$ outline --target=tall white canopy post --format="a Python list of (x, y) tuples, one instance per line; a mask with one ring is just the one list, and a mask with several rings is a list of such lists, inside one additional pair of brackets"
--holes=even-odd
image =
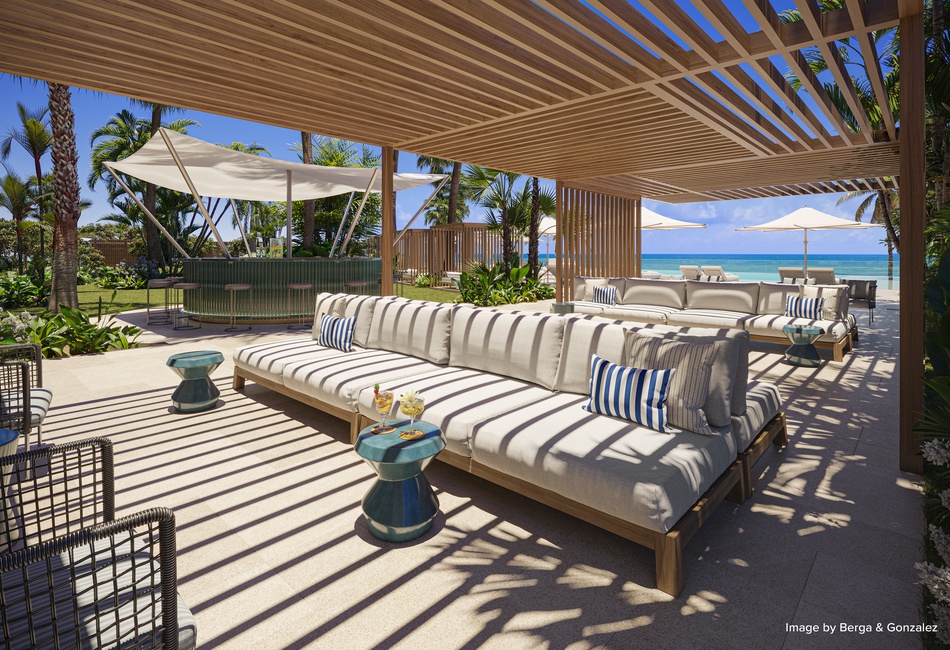
[(449, 179), (447, 176), (439, 183), (435, 189), (424, 202), (402, 230), (395, 238), (392, 245), (395, 246), (426, 207), (438, 193)]
[(105, 161), (104, 165), (110, 173), (120, 185), (123, 189), (133, 200), (145, 214), (168, 240), (187, 260), (191, 258), (172, 236), (149, 210), (145, 206), (128, 186), (111, 167), (111, 163)]
[(250, 256), (251, 252), (247, 237), (241, 221), (241, 217), (234, 199), (229, 199), (235, 219), (238, 228), (243, 240), (247, 254)]
[(292, 177), (292, 172), (289, 168), (286, 172), (287, 182), (286, 215), (286, 252), (285, 254), (287, 258), (292, 258)]
[(159, 131), (173, 159), (196, 202), (198, 207), (220, 246), (226, 258), (230, 259), (231, 256), (224, 242), (206, 209), (200, 195), (195, 187), (169, 137), (166, 129), (162, 128)]
[(340, 223), (337, 231), (330, 251), (329, 256), (333, 257), (339, 243), (351, 207), (355, 197), (355, 192), (351, 192)]
[(378, 169), (374, 169), (369, 183), (363, 195), (361, 202), (353, 219), (346, 237), (340, 249), (340, 257), (345, 255), (349, 242), (355, 229), (355, 227), (361, 215), (380, 170)]

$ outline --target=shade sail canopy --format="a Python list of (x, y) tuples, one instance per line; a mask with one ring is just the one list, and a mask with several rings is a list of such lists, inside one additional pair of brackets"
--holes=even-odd
[[(351, 168), (319, 166), (278, 160), (231, 150), (173, 131), (162, 129), (171, 142), (200, 196), (259, 201), (285, 201), (288, 195), (287, 172), (291, 172), (291, 193), (294, 200), (316, 199), (355, 191), (364, 192), (374, 172), (374, 168)], [(156, 185), (186, 193), (191, 192), (163, 138), (154, 136), (140, 150), (123, 160), (109, 164), (114, 170)], [(398, 173), (393, 175), (395, 191), (408, 189), (441, 180), (445, 175), (410, 173)], [(371, 191), (382, 191), (382, 177), (378, 174)]]
[(779, 231), (802, 230), (804, 234), (804, 271), (807, 276), (808, 266), (807, 250), (809, 230), (863, 229), (881, 226), (878, 224), (864, 223), (833, 216), (806, 206), (795, 211), (785, 216), (763, 224), (739, 228), (738, 231)]
[(652, 211), (645, 207), (641, 207), (641, 228), (644, 230), (669, 230), (689, 228), (705, 228), (707, 224), (703, 224), (680, 220), (661, 215)]
[(795, 211), (785, 216), (763, 224), (739, 228), (738, 231), (771, 231), (804, 230), (853, 229), (863, 229), (880, 226), (876, 224), (864, 223), (838, 217), (822, 212), (806, 206)]

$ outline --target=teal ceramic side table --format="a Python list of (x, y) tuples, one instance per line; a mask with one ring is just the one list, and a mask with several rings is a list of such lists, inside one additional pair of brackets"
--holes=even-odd
[(439, 509), (439, 501), (422, 471), (446, 447), (441, 429), (428, 422), (416, 421), (414, 428), (424, 432), (424, 436), (414, 440), (403, 440), (399, 434), (410, 428), (407, 420), (398, 424), (392, 433), (373, 434), (370, 426), (360, 432), (354, 450), (376, 471), (378, 478), (362, 500), (362, 508), (372, 535), (387, 541), (400, 542), (417, 538), (429, 529)]
[(167, 361), (167, 365), (171, 368), (181, 377), (182, 381), (172, 396), (173, 405), (178, 412), (186, 413), (203, 411), (212, 408), (216, 405), (220, 392), (210, 379), (210, 374), (225, 360), (221, 352), (211, 351), (199, 351), (172, 355)]
[(814, 343), (824, 332), (823, 328), (815, 326), (801, 326), (787, 325), (783, 327), (783, 331), (789, 338), (793, 345), (786, 350), (785, 357), (790, 364), (803, 367), (816, 367), (820, 365), (821, 359)]

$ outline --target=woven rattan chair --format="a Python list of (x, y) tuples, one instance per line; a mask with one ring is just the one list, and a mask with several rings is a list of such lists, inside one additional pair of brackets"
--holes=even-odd
[(173, 511), (159, 507), (115, 520), (113, 454), (109, 439), (95, 438), (77, 442), (41, 448), (0, 459), (0, 483), (3, 487), (0, 514), (0, 594), (3, 604), (2, 647), (88, 648), (195, 648), (196, 628), (192, 615), (177, 594), (175, 523)]
[[(0, 381), (0, 400), (5, 405), (5, 409), (23, 410), (18, 400), (24, 400), (29, 407), (26, 411), (28, 416), (26, 420), (29, 424), (23, 428), (24, 450), (28, 450), (30, 445), (30, 434), (33, 428), (37, 429), (37, 443), (42, 445), (42, 426), (52, 401), (52, 392), (42, 387), (42, 366), (43, 358), (40, 344), (22, 344), (0, 345), (0, 363), (19, 362), (28, 364), (28, 386), (26, 390), (18, 386), (14, 387)], [(4, 425), (0, 421), (0, 428), (13, 428)], [(13, 380), (7, 374), (2, 378)]]

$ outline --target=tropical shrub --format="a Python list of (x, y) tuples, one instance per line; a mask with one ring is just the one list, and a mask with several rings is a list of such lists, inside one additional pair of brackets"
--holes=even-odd
[(130, 265), (123, 262), (114, 267), (101, 266), (92, 274), (98, 286), (108, 289), (138, 289), (145, 288), (148, 280), (158, 278), (165, 277), (173, 271), (167, 268), (163, 270), (156, 262), (149, 261), (141, 256), (136, 263)]
[(48, 295), (48, 289), (41, 284), (37, 284), (29, 275), (4, 274), (0, 279), (0, 307), (8, 309), (26, 307), (34, 307), (44, 303)]
[(502, 263), (491, 266), (479, 263), (474, 265), (467, 271), (463, 272), (458, 280), (453, 280), (453, 284), (460, 293), (460, 297), (457, 302), (471, 303), (480, 306), (491, 306), (532, 302), (553, 298), (556, 294), (553, 288), (527, 276), (530, 270), (528, 266), (515, 267), (506, 275)]
[(129, 325), (116, 327), (113, 314), (102, 314), (102, 306), (100, 301), (99, 317), (95, 320), (81, 310), (62, 307), (59, 314), (45, 313), (41, 315), (34, 315), (24, 312), (18, 315), (7, 312), (0, 319), (0, 338), (4, 344), (33, 342), (41, 344), (45, 358), (56, 358), (82, 354), (99, 353), (114, 349), (128, 349), (136, 346), (135, 341), (141, 332), (139, 328)]
[(431, 275), (427, 274), (419, 274), (413, 281), (413, 286), (417, 287), (426, 288), (433, 286), (433, 279)]

